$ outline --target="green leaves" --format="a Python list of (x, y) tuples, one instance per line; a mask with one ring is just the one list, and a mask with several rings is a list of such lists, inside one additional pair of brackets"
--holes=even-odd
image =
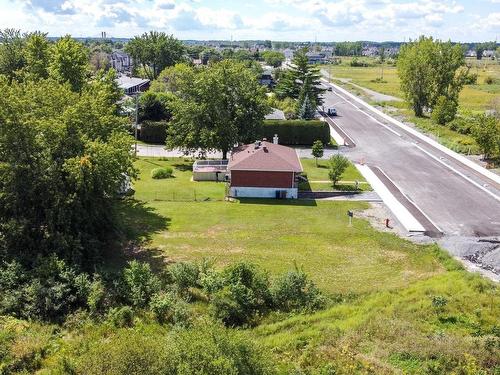
[[(401, 80), (401, 87), (416, 116), (423, 116), (425, 110), (433, 109), (441, 97), (458, 103), (458, 96), (467, 78), (468, 70), (464, 68), (465, 64), (465, 59), (460, 45), (453, 46), (450, 42), (444, 42), (421, 36), (418, 41), (414, 41), (402, 46), (397, 62), (398, 74)], [(447, 116), (443, 117), (454, 119), (457, 107), (447, 106)]]
[(178, 147), (191, 154), (199, 149), (206, 151), (211, 150), (221, 150), (224, 155), (238, 142), (250, 142), (256, 137), (265, 115), (269, 110), (264, 90), (258, 83), (254, 74), (241, 63), (231, 60), (224, 60), (200, 70), (183, 66), (176, 70), (174, 76), (175, 93), (176, 99), (171, 102), (172, 116), (171, 125), (168, 130), (167, 146), (174, 148)]

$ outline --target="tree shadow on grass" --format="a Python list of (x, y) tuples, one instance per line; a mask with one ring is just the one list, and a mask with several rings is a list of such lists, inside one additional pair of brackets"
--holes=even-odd
[(192, 171), (192, 164), (173, 164), (172, 166), (176, 169), (183, 172), (188, 171)]
[(146, 206), (144, 203), (135, 199), (130, 198), (122, 201), (117, 210), (118, 219), (122, 240), (118, 243), (114, 249), (110, 249), (109, 254), (105, 254), (105, 267), (110, 270), (119, 270), (125, 266), (126, 262), (134, 259), (149, 263), (154, 270), (161, 270), (165, 265), (165, 260), (163, 252), (159, 249), (149, 248), (145, 249), (145, 245), (152, 239), (153, 234), (168, 230), (171, 219), (158, 214), (154, 208)]

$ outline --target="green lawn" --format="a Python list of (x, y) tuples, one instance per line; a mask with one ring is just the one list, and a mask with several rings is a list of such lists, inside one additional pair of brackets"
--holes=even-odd
[[(212, 257), (219, 266), (239, 260), (248, 260), (262, 265), (272, 273), (280, 272), (293, 267), (294, 260), (301, 265), (324, 290), (330, 293), (363, 293), (376, 290), (402, 287), (415, 280), (425, 278), (443, 271), (442, 267), (434, 257), (432, 248), (418, 246), (389, 234), (376, 232), (365, 220), (354, 219), (354, 227), (348, 227), (347, 210), (360, 210), (368, 207), (367, 203), (357, 202), (245, 200), (233, 203), (222, 201), (225, 184), (212, 182), (197, 183), (191, 181), (190, 163), (178, 159), (162, 160), (151, 158), (140, 158), (136, 164), (140, 171), (140, 180), (135, 183), (136, 199), (144, 201), (149, 210), (144, 213), (144, 220), (153, 222), (147, 227), (153, 232), (144, 237), (148, 248), (153, 249), (154, 256), (171, 260), (181, 260)], [(151, 168), (167, 165), (176, 166), (174, 173), (175, 178), (164, 180), (151, 180), (150, 175)], [(196, 189), (198, 197), (210, 197), (212, 201), (172, 202), (171, 196), (180, 197), (182, 193), (189, 199), (190, 194), (183, 193), (184, 188), (189, 191)], [(313, 159), (304, 159), (303, 164), (307, 171), (313, 171), (315, 178), (324, 178), (325, 168), (315, 168)], [(346, 179), (362, 179), (353, 166), (345, 174)]]
[[(225, 183), (200, 182), (192, 181), (192, 165), (194, 161), (188, 158), (139, 158), (136, 163), (136, 167), (140, 170), (139, 179), (133, 184), (136, 191), (135, 197), (139, 200), (146, 201), (160, 200), (158, 201), (185, 201), (224, 200)], [(151, 178), (151, 170), (155, 168), (171, 166), (174, 171), (172, 178), (156, 180)]]
[[(315, 159), (309, 158), (301, 158), (301, 161), (304, 171), (307, 175), (309, 181), (329, 181), (328, 173), (329, 169), (328, 168), (328, 160), (323, 160), (319, 159), (316, 167), (316, 163)], [(364, 178), (353, 164), (350, 164), (342, 176), (340, 180), (347, 181), (365, 181)]]

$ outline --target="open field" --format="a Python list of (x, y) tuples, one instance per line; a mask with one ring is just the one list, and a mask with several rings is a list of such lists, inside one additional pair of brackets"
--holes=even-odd
[[(377, 81), (382, 75), (382, 66), (379, 64), (375, 64), (375, 59), (362, 59), (374, 64), (374, 66), (364, 67), (351, 67), (349, 64), (351, 58), (342, 58), (342, 64), (323, 66), (325, 70), (329, 71), (332, 78), (338, 78), (349, 79), (354, 83), (381, 93), (394, 96), (400, 98), (404, 98), (400, 88), (400, 83), (396, 67), (392, 65), (384, 64), (383, 71), (383, 81)], [(473, 85), (466, 85), (460, 95), (460, 104), (461, 108), (473, 110), (487, 110), (492, 100), (500, 94), (500, 65), (495, 61), (487, 60), (477, 61), (468, 59), (467, 62), (471, 67), (470, 72), (478, 74), (477, 84)], [(486, 84), (484, 80), (488, 77), (496, 78), (496, 83), (492, 84)]]

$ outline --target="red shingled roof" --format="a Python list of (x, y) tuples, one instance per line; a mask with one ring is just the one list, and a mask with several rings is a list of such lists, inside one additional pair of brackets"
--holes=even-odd
[(262, 141), (258, 147), (253, 144), (244, 145), (234, 148), (231, 155), (228, 166), (228, 170), (247, 170), (278, 171), (303, 172), (302, 166), (295, 150), (289, 147)]

